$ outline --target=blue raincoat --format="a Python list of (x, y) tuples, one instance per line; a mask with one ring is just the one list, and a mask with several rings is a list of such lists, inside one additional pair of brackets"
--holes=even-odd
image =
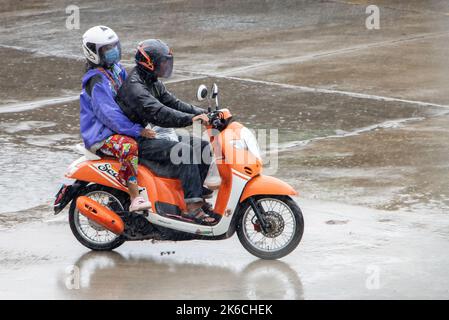
[[(90, 149), (93, 145), (102, 141), (114, 134), (120, 134), (129, 136), (135, 138), (139, 137), (143, 127), (130, 121), (123, 113), (121, 109), (115, 101), (115, 97), (120, 86), (127, 76), (126, 71), (121, 65), (115, 64), (110, 70), (97, 68), (87, 71), (82, 80), (82, 91), (80, 95), (80, 129), (82, 138), (86, 148)], [(86, 91), (86, 86), (89, 80), (96, 75), (99, 81), (96, 81), (91, 90), (91, 96)]]

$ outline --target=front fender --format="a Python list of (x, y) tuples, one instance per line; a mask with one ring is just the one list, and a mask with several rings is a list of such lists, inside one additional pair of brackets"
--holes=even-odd
[(233, 216), (228, 230), (225, 237), (231, 237), (234, 233), (236, 229), (238, 220), (240, 216), (244, 213), (241, 209), (242, 207), (241, 203), (242, 203), (247, 199), (252, 196), (263, 195), (297, 195), (298, 193), (288, 184), (284, 182), (279, 179), (269, 176), (262, 175), (258, 175), (252, 179), (246, 184), (239, 201), (240, 204), (237, 209)]
[(296, 195), (298, 194), (290, 185), (283, 181), (274, 177), (262, 175), (258, 175), (252, 179), (247, 183), (243, 192), (240, 198), (240, 202), (242, 202), (248, 198), (252, 196), (259, 195)]

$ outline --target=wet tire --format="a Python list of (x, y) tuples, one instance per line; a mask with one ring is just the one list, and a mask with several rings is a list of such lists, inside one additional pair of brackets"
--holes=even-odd
[(85, 195), (94, 194), (100, 192), (104, 194), (108, 194), (117, 199), (120, 203), (123, 209), (126, 209), (129, 205), (129, 197), (126, 193), (104, 186), (96, 184), (92, 184), (83, 189), (76, 198), (74, 198), (71, 204), (69, 211), (69, 224), (73, 234), (78, 241), (84, 246), (92, 250), (99, 251), (110, 251), (120, 246), (125, 242), (125, 238), (122, 236), (118, 236), (114, 239), (108, 242), (100, 243), (88, 240), (84, 234), (84, 237), (81, 230), (80, 232), (79, 223), (77, 226), (77, 215), (79, 215), (78, 211), (76, 207), (76, 203), (77, 197)]
[(295, 221), (291, 223), (294, 225), (294, 233), (285, 246), (277, 250), (270, 251), (262, 250), (254, 245), (248, 238), (247, 232), (245, 230), (245, 225), (249, 212), (252, 212), (249, 201), (245, 201), (241, 206), (239, 210), (239, 214), (236, 231), (239, 239), (242, 245), (248, 252), (261, 259), (270, 260), (279, 259), (291, 253), (299, 244), (302, 238), (304, 229), (304, 222), (302, 213), (299, 207), (294, 200), (287, 196), (264, 195), (262, 196), (253, 197), (254, 200), (260, 203), (264, 201), (273, 199), (288, 207)]

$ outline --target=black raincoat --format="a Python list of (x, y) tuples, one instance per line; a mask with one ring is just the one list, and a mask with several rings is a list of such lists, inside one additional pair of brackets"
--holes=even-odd
[[(118, 92), (117, 101), (125, 114), (132, 122), (140, 124), (144, 127), (150, 124), (156, 126), (168, 128), (179, 128), (191, 125), (193, 116), (206, 112), (205, 110), (181, 101), (168, 91), (163, 83), (136, 67), (130, 73)], [(162, 139), (148, 139), (142, 137), (138, 139), (140, 161), (158, 175), (181, 179), (186, 203), (201, 201), (204, 189), (203, 184), (209, 168), (211, 152), (209, 142), (191, 137), (183, 140), (173, 141)], [(176, 146), (178, 155), (182, 158), (182, 154), (188, 154), (191, 162), (187, 163), (174, 164), (170, 159), (171, 149)], [(201, 159), (205, 154), (208, 159)]]
[(130, 73), (128, 77), (121, 87), (117, 96), (117, 101), (125, 114), (132, 122), (140, 124), (145, 127), (148, 124), (154, 125), (162, 127), (175, 128), (185, 127), (191, 125), (193, 116), (206, 112), (205, 110), (181, 101), (166, 89), (164, 84), (159, 80), (153, 78), (136, 67)]

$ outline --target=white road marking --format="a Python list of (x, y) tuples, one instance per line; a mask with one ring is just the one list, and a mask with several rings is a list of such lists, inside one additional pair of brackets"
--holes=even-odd
[(0, 44), (0, 48), (11, 49), (27, 53), (34, 54), (41, 56), (48, 57), (53, 57), (71, 59), (75, 60), (84, 61), (84, 57), (83, 57), (79, 55), (64, 53), (58, 53), (48, 52), (36, 49), (27, 48), (23, 47), (15, 46)]
[[(32, 110), (39, 108), (65, 103), (71, 102), (79, 100), (79, 94), (70, 96), (56, 97), (44, 99), (34, 100), (22, 102), (12, 103), (0, 105), (0, 114), (5, 113), (14, 113)], [(201, 76), (197, 75), (199, 76), (194, 76), (186, 78), (175, 79), (167, 81), (165, 81), (166, 84), (175, 83), (194, 80), (204, 78), (207, 76)]]
[[(251, 79), (232, 76), (232, 74), (250, 70), (253, 70), (269, 66), (303, 62), (315, 59), (373, 48), (395, 45), (399, 43), (403, 43), (449, 35), (449, 32), (438, 32), (417, 35), (379, 42), (359, 45), (347, 48), (316, 53), (303, 56), (299, 56), (282, 59), (233, 68), (217, 73), (204, 73), (187, 70), (179, 70), (182, 72), (193, 74), (193, 76), (165, 81), (167, 84), (213, 77), (277, 86), (285, 88), (295, 89), (307, 92), (344, 95), (356, 98), (368, 99), (380, 101), (408, 103), (421, 106), (443, 108), (449, 108), (449, 106), (445, 105), (427, 102), (376, 95), (346, 91), (318, 88), (280, 83), (269, 81)], [(46, 99), (20, 103), (16, 103), (0, 106), (0, 113), (15, 112), (24, 111), (55, 104), (77, 100), (79, 96), (75, 96)], [(44, 55), (61, 57), (82, 60), (82, 57), (68, 54), (60, 54), (54, 55), (41, 51), (14, 46), (0, 45), (0, 48), (9, 48), (22, 51)], [(121, 64), (129, 67), (134, 65), (126, 61)]]
[(344, 132), (341, 134), (330, 135), (326, 136), (322, 136), (304, 140), (291, 141), (281, 144), (279, 144), (277, 148), (263, 153), (263, 155), (267, 155), (274, 152), (278, 153), (286, 151), (296, 147), (303, 147), (313, 142), (328, 139), (337, 138), (341, 138), (359, 135), (360, 134), (369, 132), (378, 129), (386, 129), (397, 128), (401, 126), (401, 124), (408, 122), (425, 120), (427, 118), (421, 117), (413, 117), (411, 118), (407, 118), (391, 120), (387, 120), (380, 123), (374, 124), (366, 127), (360, 128), (350, 131)]
[[(168, 84), (194, 80), (211, 77), (221, 78), (231, 80), (241, 81), (272, 86), (276, 86), (284, 88), (300, 90), (306, 92), (343, 95), (355, 98), (365, 99), (390, 102), (397, 102), (425, 107), (445, 108), (449, 108), (449, 105), (439, 104), (428, 102), (376, 95), (354, 92), (330, 89), (318, 88), (303, 86), (280, 83), (269, 81), (244, 78), (229, 76), (222, 76), (215, 74), (196, 73), (197, 76), (186, 78), (182, 78), (164, 82)], [(0, 113), (7, 113), (27, 111), (38, 108), (62, 103), (75, 101), (79, 99), (79, 95), (72, 95), (74, 96), (58, 97), (33, 101), (0, 105)]]
[(25, 102), (15, 103), (0, 105), (0, 114), (5, 113), (13, 113), (26, 111), (52, 105), (66, 103), (75, 101), (79, 99), (79, 94), (76, 95), (50, 98), (38, 100), (29, 101)]
[(212, 77), (222, 78), (232, 80), (249, 82), (286, 88), (300, 90), (306, 92), (320, 93), (331, 94), (335, 94), (348, 96), (356, 98), (367, 99), (380, 101), (393, 102), (398, 102), (417, 105), (426, 107), (449, 108), (449, 105), (438, 104), (434, 103), (415, 100), (404, 99), (384, 96), (376, 95), (354, 92), (339, 90), (319, 88), (287, 84), (280, 83), (268, 81), (236, 77), (229, 76), (225, 76), (209, 75)]
[(394, 39), (378, 42), (357, 45), (340, 49), (324, 51), (301, 56), (291, 57), (280, 59), (271, 60), (241, 67), (230, 68), (217, 74), (224, 76), (244, 72), (249, 70), (253, 71), (262, 68), (271, 66), (306, 62), (312, 60), (343, 54), (345, 54), (368, 49), (392, 46), (394, 45), (426, 39), (434, 38), (449, 35), (449, 32), (428, 33)]
[(211, 73), (195, 73), (199, 75), (198, 76), (219, 78), (231, 80), (247, 82), (266, 85), (271, 86), (276, 86), (289, 89), (293, 89), (300, 90), (306, 92), (318, 93), (333, 94), (343, 95), (355, 98), (367, 99), (380, 101), (393, 102), (399, 102), (409, 104), (417, 105), (425, 107), (449, 108), (449, 105), (438, 104), (424, 101), (406, 99), (391, 97), (370, 94), (347, 91), (342, 90), (328, 89), (304, 86), (281, 83), (271, 81), (251, 79), (249, 78), (244, 78), (236, 76), (225, 76), (218, 73), (217, 74)]

